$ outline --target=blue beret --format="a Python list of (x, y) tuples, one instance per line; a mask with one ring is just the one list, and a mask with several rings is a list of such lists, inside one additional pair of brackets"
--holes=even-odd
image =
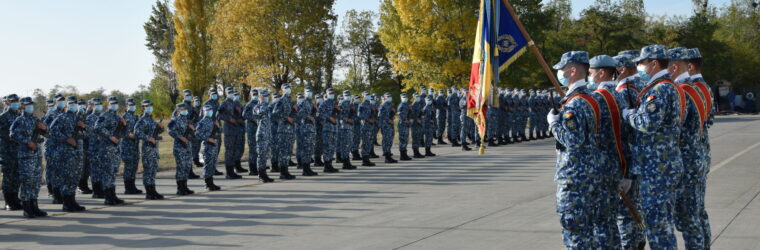
[(599, 55), (594, 57), (589, 60), (590, 68), (600, 68), (611, 67), (615, 67), (618, 65), (617, 64), (616, 60), (611, 57), (607, 55)]
[(563, 54), (560, 61), (552, 67), (556, 70), (558, 70), (562, 68), (566, 65), (570, 63), (582, 63), (586, 64), (589, 63), (588, 54), (586, 51), (571, 51)]

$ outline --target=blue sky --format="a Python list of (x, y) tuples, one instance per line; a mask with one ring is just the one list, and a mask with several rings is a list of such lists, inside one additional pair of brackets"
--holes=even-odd
[[(131, 0), (127, 1), (105, 0), (78, 0), (68, 1), (46, 0), (26, 0), (22, 1), (4, 1), (0, 14), (0, 95), (15, 93), (23, 96), (30, 95), (35, 88), (50, 89), (56, 84), (77, 86), (81, 92), (88, 92), (102, 87), (110, 91), (115, 89), (130, 92), (137, 90), (139, 85), (147, 85), (152, 77), (151, 64), (153, 60), (152, 56), (145, 46), (145, 36), (142, 26), (150, 14), (151, 7), (155, 0)], [(691, 0), (645, 0), (645, 7), (650, 14), (659, 15), (689, 15), (692, 10)], [(380, 1), (372, 0), (336, 0), (335, 12), (340, 15), (351, 9), (368, 10), (377, 11)], [(591, 4), (593, 0), (572, 1), (574, 14)], [(730, 0), (711, 0), (711, 4), (718, 6), (726, 4)]]

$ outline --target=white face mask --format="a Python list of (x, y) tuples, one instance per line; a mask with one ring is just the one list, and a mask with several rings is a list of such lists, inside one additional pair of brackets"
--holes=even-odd
[(568, 86), (569, 84), (569, 79), (565, 78), (564, 75), (564, 70), (558, 70), (557, 72), (557, 76), (559, 83), (563, 86)]
[(408, 102), (408, 98), (401, 98), (401, 102), (403, 103), (407, 103)]
[(311, 92), (307, 92), (309, 91), (305, 92), (305, 97), (311, 99), (313, 95), (313, 93)]
[(190, 96), (185, 96), (184, 99), (184, 101), (188, 101), (188, 102), (192, 100), (192, 97)]
[(109, 107), (109, 109), (114, 111), (118, 110), (119, 106), (118, 104), (111, 104)]
[(133, 112), (136, 110), (136, 106), (128, 106), (128, 111)]
[(102, 111), (103, 107), (102, 105), (96, 105), (95, 107), (95, 111), (99, 112)]
[(289, 95), (291, 93), (291, 89), (289, 88), (285, 88), (283, 92), (285, 96), (286, 95)]
[(637, 68), (638, 74), (643, 81), (647, 82), (651, 76), (647, 73), (646, 72), (646, 65), (642, 65), (644, 64), (640, 65), (637, 65)]
[(205, 113), (205, 117), (213, 117), (214, 111), (212, 110), (206, 110)]
[(68, 106), (68, 110), (72, 112), (75, 112), (78, 108), (78, 104), (69, 104)]
[(384, 101), (388, 102), (392, 102), (392, 97), (386, 97), (386, 100)]
[(334, 94), (328, 94), (328, 99), (332, 100), (336, 97), (335, 96)]

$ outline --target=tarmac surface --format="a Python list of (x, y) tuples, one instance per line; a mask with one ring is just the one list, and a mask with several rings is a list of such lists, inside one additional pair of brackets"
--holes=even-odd
[[(299, 177), (295, 180), (263, 184), (247, 174), (242, 180), (215, 180), (223, 191), (205, 192), (202, 180), (190, 180), (190, 186), (197, 194), (177, 198), (173, 171), (159, 173), (158, 189), (167, 199), (147, 202), (142, 195), (118, 195), (130, 205), (109, 207), (86, 195), (78, 195), (78, 200), (89, 210), (79, 213), (62, 213), (59, 205), (52, 205), (43, 186), (39, 204), (53, 216), (44, 218), (25, 220), (19, 211), (0, 211), (0, 249), (50, 249), (174, 248), (191, 249), (231, 248), (266, 249), (562, 249), (559, 219), (555, 212), (555, 185), (553, 181), (555, 157), (553, 138), (517, 144), (488, 148), (485, 155), (477, 155), (477, 151), (466, 152), (448, 145), (434, 146), (433, 152), (439, 156), (387, 165), (379, 159), (373, 159), (379, 165), (333, 174), (325, 174), (315, 177)], [(711, 130), (712, 162), (706, 201), (712, 227), (712, 249), (760, 249), (760, 116), (720, 116)], [(120, 176), (117, 192), (123, 192)], [(290, 172), (301, 173), (292, 166)], [(684, 246), (679, 233), (679, 245)]]

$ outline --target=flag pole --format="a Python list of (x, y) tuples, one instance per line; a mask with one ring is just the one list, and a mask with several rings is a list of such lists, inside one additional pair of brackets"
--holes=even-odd
[(528, 44), (532, 53), (533, 53), (549, 79), (561, 97), (566, 96), (560, 85), (558, 81), (549, 67), (545, 60), (530, 36), (517, 16), (513, 8), (509, 2), (509, 0), (501, 0), (509, 12), (514, 21), (524, 37), (528, 40)]

